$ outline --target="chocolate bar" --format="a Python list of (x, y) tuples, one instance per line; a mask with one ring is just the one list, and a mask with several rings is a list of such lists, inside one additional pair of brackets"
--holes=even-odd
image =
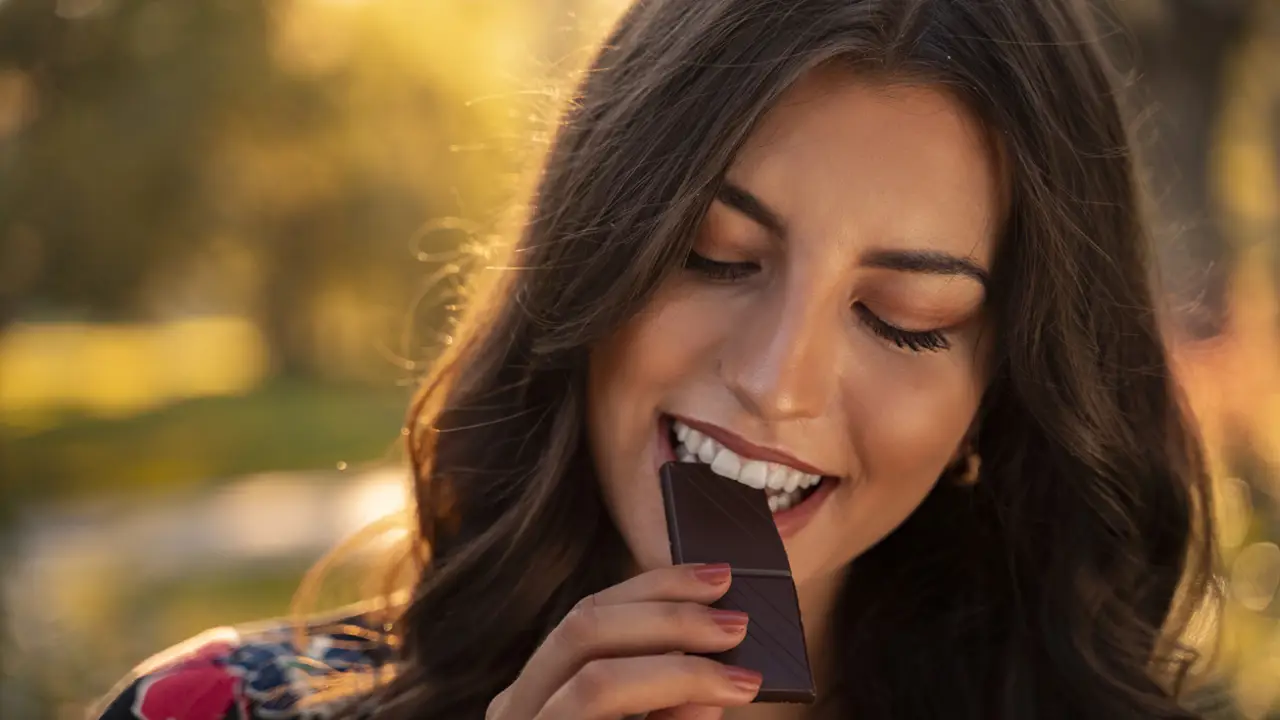
[(813, 703), (816, 699), (796, 593), (785, 549), (776, 529), (765, 493), (716, 474), (705, 464), (668, 462), (661, 468), (661, 483), (673, 563), (729, 563), (733, 579), (729, 590), (713, 607), (746, 612), (749, 618), (746, 636), (738, 646), (726, 652), (706, 655), (723, 663), (749, 668), (763, 674), (763, 682), (755, 702)]

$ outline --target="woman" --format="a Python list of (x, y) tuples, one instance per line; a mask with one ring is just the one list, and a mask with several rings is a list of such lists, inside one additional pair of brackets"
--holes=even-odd
[[(335, 706), (299, 701), (299, 684), (284, 685), (278, 668), (323, 665), (338, 674), (376, 667), (381, 686), (342, 708), (368, 718), (618, 718), (626, 716), (761, 718), (1193, 718), (1176, 693), (1190, 652), (1175, 642), (1191, 607), (1206, 593), (1210, 552), (1208, 481), (1162, 345), (1148, 272), (1148, 254), (1125, 129), (1091, 28), (1061, 0), (641, 0), (608, 38), (559, 128), (519, 243), (417, 399), (409, 424), (421, 547), (431, 550), (411, 599), (372, 643), (357, 620), (301, 649), (257, 631), (205, 646), (193, 661), (159, 664), (119, 694), (104, 718), (311, 717)], [(657, 469), (677, 457), (749, 483), (765, 477), (798, 587), (820, 703), (812, 707), (750, 704), (760, 677), (698, 656), (739, 643), (747, 618), (706, 608), (729, 587), (724, 567), (671, 567)]]

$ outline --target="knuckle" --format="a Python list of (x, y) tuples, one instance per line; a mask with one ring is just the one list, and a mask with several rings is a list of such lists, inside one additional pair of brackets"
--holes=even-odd
[(614, 674), (607, 663), (600, 661), (593, 661), (584, 665), (581, 669), (570, 681), (568, 690), (574, 705), (581, 711), (588, 714), (592, 711), (599, 709), (601, 705), (609, 696)]
[(599, 609), (593, 604), (586, 604), (579, 602), (564, 619), (558, 629), (559, 639), (567, 649), (573, 652), (580, 652), (590, 650), (598, 633), (597, 629), (599, 624)]

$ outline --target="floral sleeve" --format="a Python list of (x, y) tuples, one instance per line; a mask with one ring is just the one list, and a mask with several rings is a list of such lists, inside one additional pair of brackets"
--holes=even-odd
[(354, 677), (385, 665), (390, 650), (374, 641), (367, 625), (351, 617), (317, 626), (300, 636), (306, 639), (299, 648), (291, 628), (282, 625), (254, 632), (223, 628), (207, 632), (146, 662), (107, 696), (108, 700), (88, 715), (95, 720), (323, 720), (332, 716), (337, 707), (304, 700), (317, 687), (316, 678)]
[(232, 661), (240, 642), (237, 633), (228, 627), (203, 634), (146, 662), (113, 695), (113, 699), (96, 715), (102, 720), (254, 720), (244, 688), (244, 673)]

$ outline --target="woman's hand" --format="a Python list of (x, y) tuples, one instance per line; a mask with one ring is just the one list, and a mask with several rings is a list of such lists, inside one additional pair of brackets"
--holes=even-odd
[(754, 671), (728, 666), (710, 659), (682, 654), (721, 652), (736, 646), (746, 636), (746, 614), (707, 607), (726, 592), (731, 582), (728, 565), (685, 565), (649, 571), (583, 599), (547, 637), (512, 685), (495, 698), (488, 708), (485, 720), (609, 720), (669, 709), (657, 717), (719, 717), (719, 708), (749, 704), (758, 692), (761, 676)]

